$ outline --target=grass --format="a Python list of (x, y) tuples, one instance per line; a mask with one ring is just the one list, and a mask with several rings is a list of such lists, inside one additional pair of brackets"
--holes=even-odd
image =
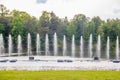
[(86, 71), (80, 70), (77, 71), (73, 70), (57, 70), (55, 71), (0, 71), (0, 80), (120, 80), (120, 71), (94, 71), (90, 70), (92, 71), (84, 70)]

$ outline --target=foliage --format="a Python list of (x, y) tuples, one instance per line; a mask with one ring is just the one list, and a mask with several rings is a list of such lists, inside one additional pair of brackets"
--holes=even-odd
[(3, 33), (5, 29), (3, 25), (3, 24), (0, 23), (0, 33)]
[(7, 9), (4, 5), (0, 4), (0, 16), (5, 17), (7, 14), (8, 16), (9, 10), (7, 10)]

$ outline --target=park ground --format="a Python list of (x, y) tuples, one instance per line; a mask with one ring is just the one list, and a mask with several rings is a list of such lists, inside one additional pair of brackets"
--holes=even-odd
[(0, 80), (120, 80), (120, 71), (103, 71), (97, 70), (99, 71), (93, 70), (55, 70), (51, 71), (53, 70), (49, 71), (16, 71), (10, 70), (6, 71), (2, 70), (0, 72)]

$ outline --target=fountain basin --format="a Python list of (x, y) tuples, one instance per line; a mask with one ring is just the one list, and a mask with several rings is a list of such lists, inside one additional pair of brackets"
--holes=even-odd
[[(6, 62), (2, 62), (0, 63), (1, 67), (0, 65), (0, 70), (120, 70), (120, 63), (115, 64), (115, 63), (112, 62), (114, 61), (110, 61), (104, 60), (104, 62), (101, 58), (99, 61), (94, 61), (91, 57), (90, 59), (88, 58), (76, 58), (68, 57), (52, 56), (33, 56), (34, 58), (34, 60), (29, 60), (29, 56), (15, 56), (13, 57), (0, 57), (1, 60), (9, 60)], [(62, 60), (62, 62), (57, 62), (58, 60)]]

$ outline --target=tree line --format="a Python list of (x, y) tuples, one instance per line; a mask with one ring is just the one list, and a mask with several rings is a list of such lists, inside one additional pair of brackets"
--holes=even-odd
[(94, 49), (96, 46), (98, 33), (99, 34), (101, 35), (102, 48), (103, 52), (105, 52), (107, 37), (108, 35), (110, 38), (110, 55), (114, 56), (115, 51), (115, 42), (118, 35), (120, 38), (120, 19), (107, 19), (106, 21), (101, 19), (99, 16), (96, 16), (92, 18), (87, 17), (83, 14), (77, 14), (73, 17), (74, 18), (70, 20), (69, 21), (67, 17), (63, 18), (58, 18), (60, 17), (56, 16), (54, 12), (51, 12), (43, 11), (41, 16), (40, 16), (38, 20), (36, 17), (32, 16), (26, 12), (17, 10), (9, 11), (4, 5), (0, 4), (0, 33), (2, 33), (5, 41), (4, 40), (6, 49), (8, 45), (8, 35), (11, 34), (13, 39), (14, 47), (18, 46), (17, 45), (17, 38), (18, 34), (20, 34), (22, 38), (23, 43), (23, 47), (26, 48), (27, 46), (27, 34), (30, 33), (32, 38), (32, 46), (34, 51), (35, 49), (36, 34), (39, 33), (41, 38), (41, 47), (44, 51), (45, 37), (46, 32), (49, 36), (50, 44), (50, 49), (52, 49), (53, 45), (53, 34), (56, 32), (58, 36), (58, 46), (61, 51), (62, 49), (62, 43), (63, 35), (66, 35), (68, 44), (69, 47), (71, 44), (71, 40), (73, 33), (75, 36), (76, 46), (79, 46), (80, 42), (80, 36), (83, 36), (84, 40), (84, 44), (87, 49), (87, 47), (88, 43), (90, 34), (94, 35), (93, 36), (93, 44)]

